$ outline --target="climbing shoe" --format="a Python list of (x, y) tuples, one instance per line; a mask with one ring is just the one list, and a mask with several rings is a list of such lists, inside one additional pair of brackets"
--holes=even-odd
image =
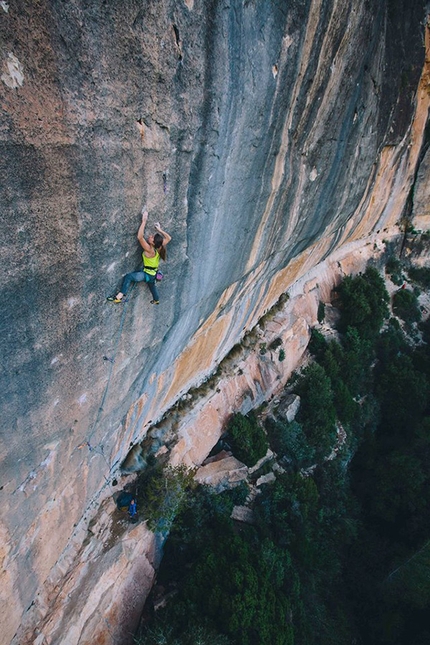
[(107, 296), (107, 301), (112, 302), (117, 304), (120, 303), (124, 302), (125, 298), (118, 298), (115, 296), (109, 296), (108, 298)]
[(156, 300), (151, 300), (150, 303), (153, 304), (158, 305), (160, 301)]

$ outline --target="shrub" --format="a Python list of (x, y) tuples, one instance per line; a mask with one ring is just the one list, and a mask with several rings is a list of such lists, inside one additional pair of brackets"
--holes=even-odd
[(397, 258), (391, 257), (388, 261), (385, 268), (387, 274), (389, 274), (393, 283), (400, 286), (403, 282), (402, 267), (400, 262)]
[(278, 357), (281, 362), (284, 360), (285, 360), (285, 355), (286, 357), (285, 351), (282, 347), (279, 352), (279, 356)]
[(351, 392), (353, 397), (365, 390), (371, 377), (370, 368), (374, 355), (373, 342), (361, 337), (356, 329), (351, 328), (347, 330), (344, 339), (344, 357), (342, 367), (342, 377)]
[(311, 337), (308, 346), (308, 348), (311, 354), (316, 357), (318, 361), (327, 346), (327, 342), (323, 334), (313, 327), (311, 330)]
[(356, 328), (361, 337), (374, 338), (381, 328), (384, 320), (389, 314), (388, 307), (389, 297), (383, 280), (376, 269), (368, 267), (364, 273), (355, 277), (347, 276), (338, 288), (341, 304), (341, 318), (339, 322), (339, 330), (345, 332), (349, 326)]
[(202, 553), (188, 575), (179, 599), (188, 618), (191, 609), (198, 616), (206, 616), (211, 624), (222, 626), (222, 630), (238, 645), (294, 645), (293, 629), (288, 619), (291, 609), (289, 599), (282, 591), (283, 573), (279, 575), (282, 564), (281, 554), (275, 551), (276, 569), (268, 566), (270, 562), (270, 553), (265, 553), (259, 544), (252, 544), (243, 536), (230, 531), (221, 538), (208, 544), (206, 551)]
[(320, 301), (318, 306), (317, 317), (318, 321), (320, 324), (324, 321), (325, 317), (325, 303)]
[(353, 420), (357, 413), (358, 405), (354, 400), (347, 385), (342, 381), (340, 381), (334, 393), (334, 401), (338, 417), (342, 423), (349, 423)]
[(313, 463), (315, 455), (315, 449), (310, 446), (303, 431), (301, 426), (295, 421), (290, 422), (279, 420), (268, 417), (265, 424), (271, 446), (275, 451), (279, 457), (285, 457), (293, 462), (295, 466), (300, 467), (310, 466)]
[(421, 312), (419, 306), (417, 297), (413, 292), (406, 289), (400, 289), (393, 295), (393, 312), (405, 322), (408, 323), (418, 322), (421, 318)]
[(185, 466), (169, 467), (163, 468), (158, 465), (140, 477), (137, 488), (139, 492), (139, 507), (143, 507), (143, 514), (148, 523), (148, 527), (155, 532), (165, 533), (169, 531), (177, 514), (183, 507), (186, 501), (186, 489), (193, 485), (194, 471), (188, 470)]
[(408, 271), (408, 275), (411, 280), (419, 284), (426, 289), (430, 287), (430, 267), (411, 267)]
[(234, 455), (241, 461), (248, 466), (252, 466), (261, 458), (266, 454), (268, 447), (267, 439), (264, 431), (260, 426), (254, 414), (250, 412), (247, 416), (237, 413), (233, 417), (228, 425), (227, 430)]
[(302, 400), (297, 420), (302, 426), (311, 447), (315, 448), (319, 457), (325, 456), (330, 451), (335, 439), (335, 425), (336, 413), (333, 401), (333, 394), (330, 380), (323, 367), (316, 363), (312, 363), (304, 369), (295, 388)]
[(377, 368), (377, 394), (381, 404), (382, 424), (392, 439), (397, 434), (410, 433), (415, 424), (420, 419), (427, 407), (429, 399), (428, 383), (425, 373), (415, 368), (414, 362), (410, 356), (401, 353)]
[(276, 350), (276, 349), (282, 345), (282, 340), (280, 337), (276, 337), (268, 346), (268, 349), (272, 351)]

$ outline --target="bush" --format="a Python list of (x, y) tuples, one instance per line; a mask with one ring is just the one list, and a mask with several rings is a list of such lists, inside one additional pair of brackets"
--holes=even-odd
[(421, 318), (421, 313), (418, 302), (417, 296), (412, 292), (406, 289), (400, 289), (393, 295), (393, 312), (405, 322), (408, 323), (418, 322)]
[(315, 454), (315, 449), (310, 446), (301, 427), (296, 421), (288, 422), (268, 417), (266, 421), (266, 427), (270, 442), (270, 445), (280, 458), (285, 457), (293, 462), (294, 465), (299, 468), (309, 466), (314, 462)]
[(268, 345), (268, 349), (272, 351), (274, 351), (279, 348), (278, 347), (282, 346), (282, 340), (280, 337), (276, 338)]
[(430, 287), (430, 267), (411, 267), (408, 271), (408, 275), (411, 280), (419, 284), (426, 289)]
[(339, 324), (339, 330), (344, 333), (348, 327), (355, 327), (362, 338), (374, 339), (381, 328), (384, 320), (389, 314), (388, 307), (389, 297), (383, 280), (376, 269), (368, 267), (364, 273), (355, 277), (347, 276), (338, 288), (340, 298), (341, 318)]
[(333, 446), (335, 439), (335, 427), (336, 413), (333, 401), (333, 394), (330, 380), (323, 367), (315, 363), (311, 363), (303, 372), (298, 381), (295, 389), (301, 398), (301, 405), (298, 415), (297, 420), (302, 426), (310, 446), (314, 448), (318, 457), (326, 456)]
[(294, 641), (292, 626), (288, 619), (291, 610), (289, 600), (281, 590), (284, 575), (280, 553), (275, 553), (276, 568), (268, 566), (269, 553), (263, 551), (264, 545), (253, 544), (243, 536), (230, 531), (221, 538), (208, 544), (206, 551), (202, 553), (188, 575), (179, 599), (188, 618), (190, 610), (197, 616), (206, 616), (211, 624), (221, 626), (224, 633), (233, 638), (236, 645), (293, 645)]
[(399, 286), (403, 283), (402, 267), (400, 262), (397, 258), (391, 257), (388, 261), (385, 269), (387, 274), (389, 274), (393, 283)]
[(228, 424), (227, 430), (234, 455), (241, 461), (250, 467), (252, 466), (267, 453), (268, 445), (267, 439), (264, 430), (260, 427), (254, 414), (250, 413), (246, 416), (236, 413)]
[(351, 392), (353, 396), (360, 394), (368, 388), (369, 380), (371, 379), (370, 368), (374, 355), (374, 346), (372, 342), (360, 336), (357, 330), (353, 328), (349, 328), (346, 333), (344, 339), (344, 359), (342, 367), (342, 377)]
[(169, 531), (176, 516), (184, 506), (186, 499), (186, 489), (193, 485), (194, 471), (189, 470), (184, 466), (162, 468), (158, 465), (140, 477), (137, 487), (139, 492), (139, 507), (143, 507), (143, 514), (148, 523), (148, 527), (155, 532), (165, 533)]
[(308, 348), (311, 354), (318, 360), (319, 360), (322, 354), (327, 346), (327, 342), (323, 334), (313, 327), (311, 330), (311, 335), (309, 343)]

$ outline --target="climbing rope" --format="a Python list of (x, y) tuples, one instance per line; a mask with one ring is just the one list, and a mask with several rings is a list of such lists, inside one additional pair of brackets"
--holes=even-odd
[[(97, 428), (102, 413), (109, 388), (120, 341), (124, 325), (128, 302), (134, 286), (133, 282), (128, 294), (128, 295), (125, 299), (122, 312), (112, 357), (103, 356), (103, 360), (104, 360), (110, 363), (109, 370), (109, 374), (95, 420), (91, 428), (89, 435), (85, 441), (76, 448), (81, 449), (85, 446), (87, 446), (90, 452), (94, 452), (101, 455), (106, 463), (110, 471), (111, 467), (104, 454), (102, 445), (92, 445), (91, 440)], [(107, 483), (110, 485), (108, 479), (104, 477)]]

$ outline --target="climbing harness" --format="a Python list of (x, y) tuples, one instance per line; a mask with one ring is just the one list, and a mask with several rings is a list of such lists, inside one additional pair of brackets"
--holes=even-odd
[(143, 271), (152, 277), (156, 276), (157, 271), (160, 260), (160, 256), (158, 250), (155, 250), (155, 255), (151, 258), (147, 258), (142, 252), (143, 266)]

